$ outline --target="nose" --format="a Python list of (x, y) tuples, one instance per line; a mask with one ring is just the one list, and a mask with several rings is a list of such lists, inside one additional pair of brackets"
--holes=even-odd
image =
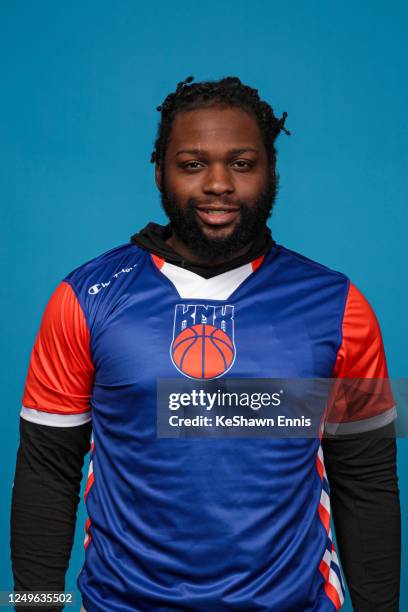
[(218, 196), (231, 193), (235, 190), (229, 170), (221, 163), (217, 163), (209, 166), (205, 175), (205, 179), (202, 188), (203, 192), (207, 194), (213, 194)]

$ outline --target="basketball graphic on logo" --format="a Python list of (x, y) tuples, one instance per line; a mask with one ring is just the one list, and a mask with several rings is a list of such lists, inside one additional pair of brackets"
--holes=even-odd
[(224, 373), (231, 365), (233, 361), (235, 353), (234, 345), (228, 334), (221, 329), (207, 323), (203, 323), (188, 327), (181, 331), (174, 340), (171, 347), (171, 353), (173, 361), (177, 368), (184, 374), (192, 378), (207, 379), (214, 378)]

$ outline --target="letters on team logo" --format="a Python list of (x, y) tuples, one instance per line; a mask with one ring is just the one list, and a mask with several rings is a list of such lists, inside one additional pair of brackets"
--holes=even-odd
[(173, 339), (170, 352), (173, 363), (180, 372), (189, 378), (202, 379), (213, 379), (225, 374), (233, 365), (236, 352), (234, 341), (234, 305), (223, 305), (219, 306), (199, 304), (176, 304), (174, 318)]

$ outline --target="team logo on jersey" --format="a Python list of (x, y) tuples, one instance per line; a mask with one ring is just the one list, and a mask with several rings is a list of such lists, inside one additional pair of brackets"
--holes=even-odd
[(234, 341), (234, 306), (230, 305), (219, 306), (199, 304), (177, 304), (175, 309), (173, 335), (173, 339), (170, 352), (173, 363), (178, 370), (187, 377), (197, 379), (210, 379), (220, 377), (228, 371), (234, 363), (236, 351)]

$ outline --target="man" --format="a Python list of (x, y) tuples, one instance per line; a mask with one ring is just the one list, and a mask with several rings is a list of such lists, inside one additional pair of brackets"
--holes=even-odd
[(361, 406), (348, 401), (344, 417), (331, 420), (338, 425), (335, 436), (295, 439), (196, 438), (172, 439), (157, 436), (157, 391), (162, 381), (170, 379), (172, 385), (234, 379), (304, 378), (387, 379), (387, 370), (379, 326), (367, 301), (347, 278), (274, 243), (267, 225), (277, 191), (275, 139), (284, 128), (286, 113), (278, 120), (269, 105), (236, 77), (194, 84), (190, 76), (160, 105), (161, 119), (152, 159), (156, 166), (156, 181), (170, 224), (165, 227), (152, 223), (125, 244), (76, 269), (60, 284), (49, 301), (31, 359), (21, 413), (21, 434), (13, 496), (12, 521), (12, 556), (16, 590), (62, 590), (72, 543), (83, 459), (88, 450), (92, 422), (91, 462), (85, 496), (88, 514), (85, 541), (85, 562), (78, 581), (86, 611), (175, 610), (219, 611), (223, 610), (324, 611), (339, 609), (344, 601), (344, 587), (330, 526), (329, 481), (339, 552), (355, 610), (398, 611), (400, 547), (400, 520), (394, 427), (395, 409), (390, 398)]

